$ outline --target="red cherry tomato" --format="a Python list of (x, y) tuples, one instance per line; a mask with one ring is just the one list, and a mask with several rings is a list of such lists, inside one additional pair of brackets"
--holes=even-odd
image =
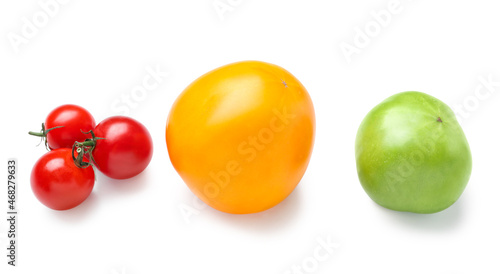
[(100, 139), (96, 140), (95, 147), (92, 154), (97, 168), (104, 174), (115, 179), (125, 179), (133, 177), (142, 172), (148, 165), (152, 157), (153, 150), (152, 139), (146, 127), (137, 121), (131, 118), (122, 116), (114, 116), (104, 120), (97, 125), (94, 131), (96, 137), (105, 139)]
[(65, 210), (73, 208), (82, 203), (90, 194), (93, 188), (95, 178), (93, 169), (91, 167), (85, 168), (78, 168), (74, 163), (71, 153), (71, 149), (67, 148), (53, 150), (48, 152), (39, 159), (33, 167), (30, 180), (32, 189), (35, 195), (41, 203), (50, 208), (56, 210)]
[[(81, 142), (90, 137), (90, 135), (83, 134), (82, 131), (87, 132), (95, 128), (95, 121), (92, 115), (85, 109), (79, 106), (69, 104), (60, 106), (50, 112), (45, 121), (45, 129), (47, 130), (53, 128), (54, 129), (47, 133), (47, 142), (50, 149), (67, 148), (71, 148), (75, 141)], [(61, 126), (63, 126), (59, 128), (54, 128)]]

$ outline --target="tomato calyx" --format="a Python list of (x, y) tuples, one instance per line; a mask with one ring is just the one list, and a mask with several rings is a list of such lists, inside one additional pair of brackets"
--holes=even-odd
[(34, 136), (41, 137), (41, 142), (44, 141), (44, 144), (48, 152), (50, 150), (48, 146), (47, 139), (47, 134), (51, 131), (55, 129), (65, 127), (63, 126), (57, 126), (49, 129), (45, 129), (45, 125), (46, 124), (42, 123), (42, 127), (40, 131), (41, 132), (37, 132), (29, 131), (28, 134)]
[[(93, 131), (89, 129), (89, 132), (81, 132), (87, 134), (91, 134), (92, 138), (89, 138), (82, 142), (75, 141), (72, 148), (72, 154), (73, 160), (76, 166), (82, 168), (86, 168), (92, 165), (96, 165), (98, 167), (93, 156), (93, 150), (94, 150), (98, 140), (106, 139), (100, 137), (96, 137)], [(85, 161), (84, 157), (86, 154), (89, 160)]]

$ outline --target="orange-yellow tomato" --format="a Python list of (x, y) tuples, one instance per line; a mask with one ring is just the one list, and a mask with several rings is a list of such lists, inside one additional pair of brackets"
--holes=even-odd
[(199, 198), (212, 207), (224, 212), (239, 214), (260, 212), (276, 205), (286, 198), (294, 189), (301, 179), (309, 162), (314, 142), (315, 126), (314, 108), (308, 93), (304, 87), (294, 76), (284, 69), (272, 64), (256, 61), (246, 61), (227, 65), (216, 69), (200, 77), (187, 87), (174, 103), (168, 118), (166, 130), (166, 141), (171, 162), (186, 184)]

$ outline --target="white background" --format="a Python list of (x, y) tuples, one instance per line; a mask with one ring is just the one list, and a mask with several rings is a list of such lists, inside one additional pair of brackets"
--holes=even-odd
[[(18, 268), (6, 267), (6, 258), (0, 260), (0, 273), (90, 273), (123, 274), (146, 273), (285, 273), (306, 262), (304, 273), (498, 273), (500, 252), (499, 194), (500, 87), (476, 89), (484, 77), (500, 82), (500, 4), (496, 1), (417, 1), (401, 0), (389, 23), (378, 32), (371, 13), (388, 9), (389, 0), (339, 1), (256, 0), (228, 1), (235, 6), (220, 17), (213, 5), (215, 1), (99, 1), (89, 0), (64, 3), (45, 23), (38, 1), (1, 1), (0, 9), (1, 160), (5, 169), (8, 156), (19, 159), (19, 224)], [(205, 72), (228, 63), (250, 59), (262, 60), (280, 65), (294, 74), (307, 88), (314, 102), (317, 119), (316, 143), (307, 173), (291, 196), (275, 208), (259, 214), (237, 216), (225, 214), (193, 202), (194, 197), (171, 166), (164, 139), (166, 119), (173, 101), (189, 83)], [(426, 215), (395, 212), (379, 207), (364, 193), (357, 178), (354, 155), (354, 139), (359, 124), (369, 110), (389, 95), (408, 90), (418, 90), (435, 96), (457, 110), (465, 105), (462, 124), (473, 153), (473, 172), (467, 189), (456, 204), (441, 213)], [(62, 104), (73, 103), (86, 107), (98, 121), (120, 113), (113, 104), (123, 106), (120, 96), (129, 96), (147, 74), (148, 67), (170, 72), (156, 88), (134, 102), (129, 115), (145, 124), (152, 133), (155, 149), (151, 164), (142, 175), (127, 181), (113, 181), (99, 175), (92, 195), (80, 207), (64, 212), (52, 211), (38, 202), (30, 190), (29, 177), (32, 165), (46, 150), (26, 132), (38, 129), (50, 110)], [(356, 28), (364, 29), (368, 24), (372, 36), (348, 61), (340, 45), (346, 43), (355, 46)], [(341, 245), (315, 266), (313, 260), (318, 238)], [(44, 25), (17, 47), (9, 40), (16, 35), (21, 37), (24, 19)], [(1, 216), (6, 212), (6, 184), (2, 183), (0, 199)], [(0, 232), (3, 250), (6, 243), (6, 221), (1, 217)], [(193, 207), (197, 212), (186, 220), (178, 207)]]

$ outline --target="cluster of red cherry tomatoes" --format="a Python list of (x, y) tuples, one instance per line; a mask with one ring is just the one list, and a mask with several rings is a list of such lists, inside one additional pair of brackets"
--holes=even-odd
[(97, 126), (93, 117), (86, 109), (76, 105), (62, 105), (51, 111), (42, 125), (41, 132), (29, 132), (33, 135), (45, 138), (45, 145), (50, 151), (43, 155), (34, 165), (31, 175), (31, 187), (38, 200), (49, 208), (57, 210), (65, 210), (73, 208), (82, 203), (91, 193), (94, 186), (95, 176), (93, 167), (97, 169), (105, 175), (114, 179), (126, 179), (134, 177), (143, 171), (148, 165), (152, 157), (153, 150), (152, 139), (146, 127), (134, 119), (123, 116), (114, 116), (101, 121)]

